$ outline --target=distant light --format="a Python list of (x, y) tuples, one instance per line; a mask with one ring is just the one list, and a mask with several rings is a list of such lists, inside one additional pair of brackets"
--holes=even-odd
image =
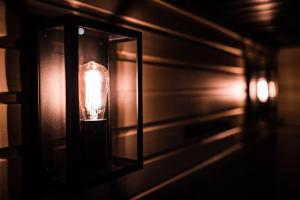
[(85, 32), (84, 28), (80, 27), (78, 29), (78, 33), (79, 35), (83, 35)]
[(249, 89), (249, 93), (250, 97), (253, 102), (256, 101), (257, 97), (257, 84), (256, 79), (253, 78), (250, 82)]
[(263, 103), (267, 102), (269, 95), (268, 83), (267, 82), (265, 78), (260, 78), (257, 83), (257, 97), (259, 101)]
[(269, 94), (270, 98), (275, 98), (277, 94), (277, 92), (276, 83), (274, 81), (270, 81), (269, 84)]

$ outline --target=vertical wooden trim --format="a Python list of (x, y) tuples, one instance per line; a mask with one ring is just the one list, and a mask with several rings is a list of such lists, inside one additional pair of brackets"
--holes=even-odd
[(0, 93), (3, 92), (8, 92), (7, 80), (6, 71), (6, 49), (0, 48)]
[(8, 121), (7, 116), (8, 106), (5, 104), (0, 104), (0, 148), (7, 147), (8, 147), (9, 143), (8, 134)]

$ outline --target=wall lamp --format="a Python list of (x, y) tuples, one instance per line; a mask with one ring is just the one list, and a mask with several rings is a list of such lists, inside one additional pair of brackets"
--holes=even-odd
[(277, 96), (277, 83), (273, 80), (268, 81), (265, 77), (261, 77), (257, 80), (256, 87), (256, 92), (258, 101), (262, 103), (266, 103), (266, 102), (275, 100)]
[(262, 103), (266, 103), (268, 101), (269, 97), (269, 90), (268, 83), (265, 77), (260, 77), (257, 81), (257, 83), (256, 88), (257, 86), (256, 92), (257, 90), (257, 95), (258, 101)]
[(39, 27), (37, 32), (38, 38), (37, 51), (38, 55), (39, 95), (39, 146), (41, 154), (41, 176), (46, 180), (59, 182), (69, 185), (79, 186), (102, 182), (135, 171), (143, 166), (142, 125), (142, 46), (141, 42), (142, 36), (140, 32), (121, 27), (76, 16), (65, 16), (60, 19)]
[[(270, 80), (267, 80), (266, 76), (264, 74), (257, 79), (252, 79), (250, 83), (250, 95), (252, 100), (256, 99), (257, 98), (260, 103), (266, 103), (273, 100), (277, 97), (277, 84), (274, 79)], [(255, 94), (255, 98), (254, 96)]]

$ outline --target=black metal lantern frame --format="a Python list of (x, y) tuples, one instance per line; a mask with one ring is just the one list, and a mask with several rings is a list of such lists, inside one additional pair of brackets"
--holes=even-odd
[[(39, 144), (41, 152), (41, 172), (44, 179), (60, 182), (69, 185), (79, 186), (96, 184), (134, 171), (143, 167), (142, 108), (142, 36), (140, 32), (109, 24), (76, 16), (70, 15), (46, 24), (38, 28), (38, 46), (37, 51), (38, 55), (39, 93)], [(107, 94), (101, 93), (106, 83), (109, 84)], [(107, 82), (103, 82), (104, 78), (101, 72), (109, 74), (106, 78)], [(81, 72), (82, 66), (93, 71)], [(80, 99), (81, 87), (85, 96)], [(96, 103), (98, 97), (103, 103)], [(83, 79), (79, 73), (85, 73)], [(80, 109), (82, 105), (89, 109)], [(100, 71), (95, 72), (97, 66)], [(98, 120), (99, 112), (102, 116)], [(99, 84), (94, 80), (100, 80)], [(103, 101), (104, 97), (108, 100)]]

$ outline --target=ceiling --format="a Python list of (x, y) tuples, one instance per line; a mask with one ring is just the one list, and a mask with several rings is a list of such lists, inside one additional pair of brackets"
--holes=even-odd
[(296, 45), (300, 45), (300, 1), (294, 0), (164, 0), (166, 1), (188, 11), (236, 31), (245, 36), (253, 38), (266, 45), (275, 47)]

